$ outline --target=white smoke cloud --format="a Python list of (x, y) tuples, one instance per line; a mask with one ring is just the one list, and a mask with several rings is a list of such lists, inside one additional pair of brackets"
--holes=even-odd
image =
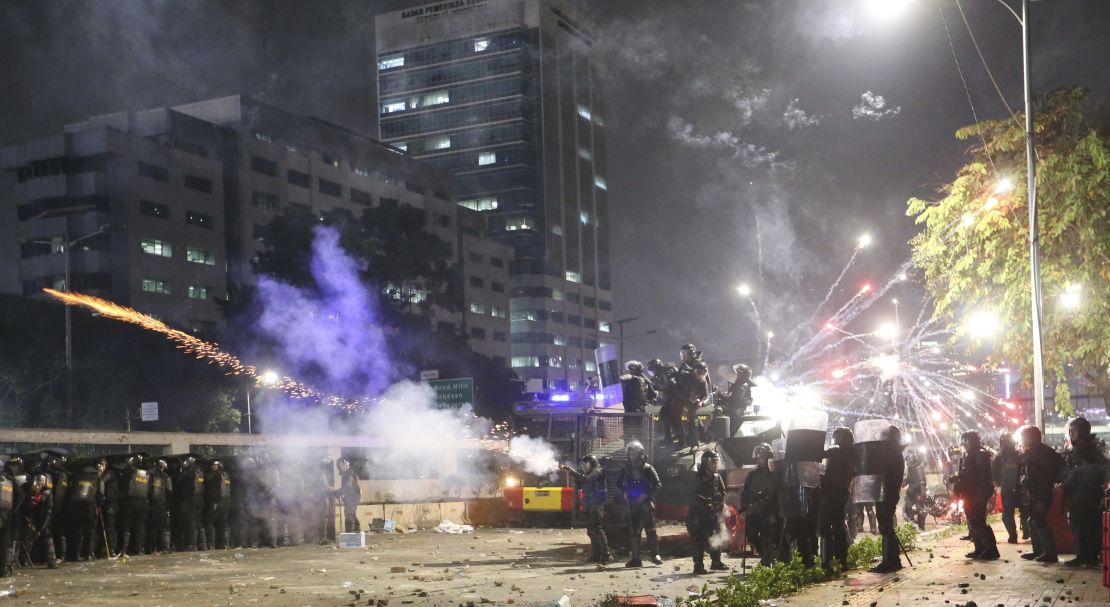
[(511, 438), (509, 445), (509, 456), (511, 460), (522, 465), (527, 472), (537, 475), (546, 475), (555, 471), (559, 465), (554, 447), (542, 439), (525, 436)]
[(866, 91), (861, 94), (861, 102), (852, 108), (852, 115), (854, 119), (859, 120), (879, 121), (883, 119), (891, 117), (901, 112), (901, 106), (894, 106), (888, 107), (887, 100), (881, 95), (876, 94), (871, 91)]
[(798, 130), (819, 125), (822, 119), (818, 116), (810, 115), (804, 110), (797, 106), (800, 102), (798, 98), (794, 98), (788, 103), (787, 107), (784, 111), (782, 118), (783, 123), (789, 130)]
[(748, 168), (785, 168), (787, 164), (778, 160), (778, 152), (770, 150), (764, 147), (745, 141), (728, 131), (719, 131), (711, 135), (705, 135), (697, 133), (693, 125), (680, 117), (672, 117), (667, 122), (668, 131), (675, 140), (690, 146), (705, 149), (730, 149), (734, 157), (744, 166)]

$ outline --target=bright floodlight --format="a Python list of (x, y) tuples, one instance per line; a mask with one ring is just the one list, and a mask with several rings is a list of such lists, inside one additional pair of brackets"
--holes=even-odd
[(745, 284), (740, 284), (737, 288), (738, 293), (742, 296), (747, 297), (751, 295), (751, 289), (748, 284), (744, 283)]
[(1008, 192), (1012, 190), (1013, 186), (1013, 181), (1008, 177), (1004, 177), (998, 181), (994, 190), (995, 194), (1003, 194)]
[(774, 332), (772, 331), (768, 331), (766, 335), (768, 340), (772, 339), (774, 336)]
[(971, 226), (974, 222), (974, 216), (968, 213), (964, 213), (961, 218), (961, 226), (966, 227)]
[(881, 325), (876, 332), (879, 336), (885, 339), (894, 339), (897, 335), (897, 327), (892, 323), (888, 322)]
[(1080, 286), (1077, 284), (1071, 284), (1066, 289), (1064, 294), (1060, 298), (1061, 305), (1067, 309), (1074, 310), (1080, 305), (1081, 299)]
[(908, 279), (908, 275), (904, 272), (898, 275), (898, 280), (902, 281), (906, 281)]
[(264, 371), (261, 375), (260, 378), (264, 384), (271, 385), (275, 383), (279, 380), (279, 375), (276, 371), (272, 370), (273, 369)]
[(988, 338), (994, 335), (999, 328), (998, 319), (995, 314), (988, 311), (980, 311), (973, 315), (968, 322), (968, 329), (972, 335), (978, 338)]
[(862, 249), (868, 247), (872, 242), (872, 237), (868, 234), (864, 234), (859, 237), (857, 242), (858, 248)]
[(891, 21), (899, 17), (906, 12), (909, 6), (913, 4), (914, 0), (865, 0), (865, 6), (868, 12), (876, 19), (882, 21)]

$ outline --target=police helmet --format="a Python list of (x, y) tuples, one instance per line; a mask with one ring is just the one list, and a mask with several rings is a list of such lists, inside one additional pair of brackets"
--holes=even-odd
[(754, 447), (752, 454), (752, 459), (757, 459), (764, 457), (771, 459), (773, 456), (772, 447), (767, 443), (760, 443)]
[(31, 477), (31, 486), (36, 487), (41, 490), (45, 490), (49, 486), (49, 482), (47, 476), (43, 474), (36, 474)]
[(644, 365), (640, 362), (635, 360), (630, 360), (625, 363), (625, 370), (630, 373), (638, 375), (643, 373), (644, 369)]
[(578, 461), (582, 464), (590, 464), (592, 469), (597, 469), (600, 465), (599, 460), (595, 456), (591, 454), (586, 455), (581, 457)]
[(752, 374), (752, 370), (750, 366), (746, 364), (740, 363), (732, 366), (732, 370), (737, 376), (737, 381), (743, 381), (751, 378)]
[(1076, 429), (1080, 438), (1085, 438), (1091, 435), (1092, 429), (1090, 422), (1083, 417), (1077, 417), (1070, 420), (1066, 425), (1066, 429), (1069, 433), (1072, 428)]
[(906, 454), (905, 458), (907, 465), (915, 465), (918, 461), (918, 456), (916, 452), (911, 450)]
[(833, 430), (833, 442), (840, 447), (849, 447), (853, 445), (854, 441), (854, 435), (849, 428), (841, 426)]
[(980, 447), (982, 443), (981, 437), (977, 431), (965, 431), (961, 436), (961, 443), (970, 449), (974, 449)]
[(222, 462), (218, 460), (212, 460), (210, 464), (210, 468), (215, 471), (218, 471), (222, 469)]
[(894, 425), (890, 425), (886, 433), (886, 437), (889, 442), (897, 444), (901, 444), (901, 432), (900, 428)]
[(703, 467), (707, 465), (709, 461), (714, 461), (719, 462), (720, 458), (718, 454), (714, 451), (710, 450), (702, 451), (700, 462)]
[(155, 462), (155, 466), (160, 470), (165, 471), (168, 467), (168, 462), (164, 458), (160, 458)]
[(1025, 425), (1019, 430), (1020, 436), (1024, 439), (1027, 437), (1036, 442), (1040, 442), (1043, 436), (1039, 428), (1034, 425)]
[(644, 448), (641, 442), (635, 440), (627, 444), (626, 449), (626, 453), (630, 461), (639, 458), (643, 458)]

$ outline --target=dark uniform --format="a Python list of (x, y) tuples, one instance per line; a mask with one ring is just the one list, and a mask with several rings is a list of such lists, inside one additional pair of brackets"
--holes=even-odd
[(694, 575), (707, 573), (704, 564), (704, 556), (707, 551), (711, 559), (711, 570), (728, 570), (721, 560), (721, 550), (715, 545), (714, 538), (722, 532), (721, 516), (724, 503), (726, 488), (723, 480), (716, 470), (719, 459), (716, 453), (707, 450), (702, 456), (700, 465), (694, 479), (686, 524), (693, 546)]
[(198, 514), (203, 508), (205, 481), (204, 474), (190, 457), (183, 463), (180, 473), (174, 482), (175, 494), (177, 506), (173, 521), (176, 528), (175, 533), (179, 539), (176, 543), (177, 549), (183, 551), (195, 551), (199, 548), (204, 550), (203, 531), (198, 528)]
[(626, 365), (626, 369), (629, 373), (621, 377), (622, 397), (625, 411), (631, 413), (640, 413), (645, 410), (645, 406), (655, 401), (657, 394), (656, 390), (644, 375), (643, 365), (637, 361), (629, 361)]
[(359, 480), (349, 461), (340, 459), (340, 487), (336, 492), (336, 497), (341, 500), (344, 516), (344, 532), (360, 532), (360, 524), (357, 518), (357, 510), (362, 495)]
[(1023, 559), (1052, 563), (1057, 562), (1058, 558), (1054, 536), (1048, 522), (1049, 511), (1053, 498), (1054, 485), (1059, 478), (1063, 465), (1063, 461), (1060, 455), (1041, 441), (1042, 436), (1040, 430), (1035, 426), (1026, 426), (1021, 431), (1024, 453), (1019, 475), (1019, 485), (1021, 490), (1023, 511), (1028, 510), (1031, 530), (1032, 552), (1021, 555)]
[(104, 550), (107, 557), (111, 557), (113, 553), (118, 553), (117, 546), (119, 540), (117, 525), (120, 511), (121, 495), (118, 476), (115, 471), (110, 468), (106, 460), (101, 460), (99, 484), (99, 497), (102, 532), (96, 539), (105, 541)]
[(777, 556), (782, 521), (778, 515), (779, 492), (781, 485), (781, 475), (770, 469), (769, 464), (772, 453), (770, 446), (764, 444), (756, 447), (752, 455), (759, 465), (747, 475), (741, 494), (741, 507), (746, 516), (745, 529), (747, 541), (759, 553), (761, 565), (771, 566)]
[[(992, 462), (992, 474), (994, 482), (998, 485), (1001, 495), (1001, 517), (1008, 534), (1007, 542), (1011, 544), (1018, 544), (1018, 524), (1015, 520), (1015, 510), (1020, 508), (1020, 493), (1018, 483), (1018, 475), (1021, 464), (1021, 454), (1016, 451), (1012, 436), (1009, 432), (1004, 432), (999, 439), (999, 452)], [(1026, 519), (1025, 512), (1020, 512), (1020, 528), (1024, 537), (1028, 537), (1026, 527)]]
[(60, 560), (68, 558), (68, 542), (67, 537), (68, 533), (66, 513), (69, 511), (68, 504), (72, 479), (69, 471), (66, 467), (64, 456), (55, 456), (50, 460), (49, 469), (51, 488), (54, 498), (54, 507), (56, 522), (50, 526), (54, 537), (57, 556)]
[(606, 533), (604, 527), (604, 507), (607, 497), (606, 481), (603, 468), (594, 456), (588, 455), (581, 458), (582, 470), (577, 470), (568, 466), (561, 466), (562, 469), (570, 473), (574, 479), (576, 494), (580, 491), (582, 495), (583, 516), (587, 533), (591, 543), (591, 555), (590, 562), (605, 564), (611, 560)]
[[(707, 368), (704, 362), (697, 361), (691, 365), (682, 365), (676, 375), (671, 395), (668, 399), (671, 417), (671, 424), (677, 431), (678, 446), (696, 446), (698, 442), (697, 411), (708, 397), (710, 393)], [(682, 416), (686, 417), (685, 425), (682, 424)]]
[(219, 461), (211, 463), (211, 468), (204, 478), (204, 503), (203, 522), (208, 549), (223, 549), (228, 547), (230, 542), (230, 528), (228, 524), (228, 515), (231, 504), (231, 493), (232, 481), (230, 476), (223, 468)]
[(752, 380), (752, 369), (746, 364), (736, 364), (733, 369), (737, 376), (735, 381), (729, 384), (725, 397), (725, 411), (730, 420), (729, 433), (734, 436), (738, 430), (743, 416), (751, 409), (753, 403), (752, 388), (756, 385)]
[(11, 475), (0, 464), (0, 578), (11, 576), (13, 564), (13, 528), (16, 524), (15, 517), (18, 505), (22, 503), (21, 490), (15, 483)]
[(964, 508), (969, 532), (974, 545), (974, 550), (966, 556), (979, 560), (997, 560), (999, 555), (993, 530), (986, 521), (988, 501), (995, 495), (991, 471), (991, 456), (981, 445), (981, 440), (977, 432), (970, 431), (963, 434), (962, 441), (965, 454), (961, 461), (957, 477), (953, 479), (956, 492), (964, 499)]
[[(124, 496), (120, 524), (122, 536), (118, 550), (119, 554), (142, 554), (146, 549), (147, 520), (150, 514), (150, 499), (151, 487), (150, 472), (142, 467), (137, 461), (131, 463), (125, 471), (123, 477), (124, 487)], [(131, 542), (134, 538), (136, 548), (134, 552), (131, 551)]]
[(849, 543), (846, 516), (846, 508), (850, 495), (850, 485), (855, 472), (855, 459), (852, 447), (854, 438), (850, 429), (841, 427), (834, 430), (833, 436), (835, 444), (825, 451), (826, 467), (821, 480), (818, 525), (825, 549), (822, 555), (822, 567), (828, 570), (832, 570), (832, 560), (836, 560), (842, 568), (846, 567)]
[(895, 426), (891, 426), (887, 432), (888, 451), (882, 475), (883, 493), (883, 501), (876, 503), (876, 516), (882, 541), (882, 562), (870, 571), (878, 573), (888, 573), (902, 569), (899, 552), (900, 548), (895, 529), (895, 515), (903, 481), (905, 464), (901, 442), (901, 431)]
[(654, 497), (662, 486), (658, 473), (643, 457), (643, 447), (637, 442), (632, 442), (626, 448), (629, 460), (622, 472), (618, 483), (628, 504), (631, 559), (626, 563), (626, 567), (642, 567), (640, 555), (641, 549), (640, 542), (642, 530), (646, 535), (652, 563), (661, 564), (663, 559), (659, 556), (658, 536), (655, 527), (655, 514)]
[(1065, 563), (1068, 567), (1097, 566), (1101, 548), (1101, 529), (1103, 488), (1107, 479), (1107, 461), (1101, 441), (1092, 435), (1089, 422), (1084, 418), (1076, 418), (1068, 423), (1069, 438), (1072, 446), (1065, 456), (1066, 468), (1062, 484), (1063, 497), (1068, 510), (1068, 519), (1076, 540), (1076, 558)]
[(54, 511), (54, 501), (52, 492), (46, 488), (47, 479), (46, 475), (35, 475), (30, 482), (25, 484), (23, 500), (19, 515), (20, 520), (18, 538), (19, 561), (24, 564), (30, 566), (37, 547), (41, 545), (44, 549), (45, 562), (49, 568), (56, 568), (57, 566), (53, 535), (51, 529)]
[(907, 468), (904, 483), (906, 487), (906, 500), (903, 507), (903, 516), (906, 521), (915, 524), (920, 530), (924, 530), (926, 518), (925, 501), (927, 490), (927, 485), (924, 465), (920, 457), (914, 452), (909, 452), (906, 457)]
[(75, 555), (82, 560), (87, 560), (94, 557), (98, 540), (98, 516), (99, 476), (96, 464), (90, 462), (79, 469), (73, 479), (67, 512), (73, 523), (75, 548)]
[(173, 496), (173, 486), (172, 479), (166, 471), (166, 461), (158, 460), (150, 472), (150, 530), (151, 540), (148, 544), (150, 551), (169, 552), (171, 548), (170, 502)]

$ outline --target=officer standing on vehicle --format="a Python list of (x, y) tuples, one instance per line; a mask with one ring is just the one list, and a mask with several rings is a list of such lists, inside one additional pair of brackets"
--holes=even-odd
[[(671, 422), (678, 430), (678, 446), (697, 446), (699, 439), (698, 435), (697, 414), (698, 410), (705, 402), (709, 395), (707, 387), (708, 367), (703, 361), (696, 360), (688, 368), (685, 364), (676, 376), (670, 405), (672, 417)], [(686, 422), (684, 427), (681, 420), (682, 416), (686, 416)]]
[(832, 560), (836, 560), (842, 569), (846, 567), (849, 544), (846, 517), (846, 508), (850, 495), (850, 485), (854, 475), (855, 461), (853, 450), (854, 437), (852, 431), (846, 427), (838, 427), (833, 432), (833, 444), (824, 452), (825, 470), (821, 480), (819, 495), (819, 518), (818, 525), (823, 542), (822, 568), (829, 572), (833, 571)]
[(1063, 465), (1063, 460), (1057, 452), (1042, 442), (1042, 432), (1035, 426), (1029, 425), (1023, 427), (1020, 432), (1023, 449), (1023, 457), (1022, 466), (1019, 472), (1019, 484), (1022, 495), (1022, 511), (1028, 509), (1031, 531), (1032, 551), (1021, 555), (1022, 559), (1046, 563), (1059, 562), (1054, 536), (1048, 522), (1049, 511), (1053, 498), (1054, 485), (1058, 481)]
[(753, 449), (752, 457), (758, 466), (747, 475), (741, 494), (741, 512), (746, 514), (745, 532), (748, 543), (759, 553), (761, 566), (772, 566), (777, 556), (782, 521), (778, 516), (779, 493), (781, 484), (781, 475), (771, 469), (772, 450), (769, 444), (761, 443)]
[(924, 531), (926, 518), (925, 501), (927, 490), (927, 485), (924, 464), (916, 452), (910, 450), (906, 455), (906, 476), (904, 482), (906, 489), (906, 500), (903, 507), (903, 514), (904, 520), (916, 525), (920, 530)]
[(208, 472), (204, 478), (204, 505), (203, 522), (208, 549), (226, 549), (229, 544), (230, 529), (228, 523), (232, 480), (219, 460), (215, 460), (210, 463)]
[[(992, 474), (994, 482), (998, 485), (1001, 493), (1001, 518), (1008, 534), (1007, 544), (1018, 544), (1018, 525), (1015, 519), (1015, 510), (1020, 508), (1020, 493), (1018, 485), (1018, 475), (1021, 464), (1021, 455), (1016, 449), (1012, 433), (1004, 430), (999, 437), (999, 452), (992, 462)], [(1026, 526), (1026, 513), (1020, 512), (1020, 527), (1023, 537), (1028, 537)]]
[(900, 559), (900, 545), (896, 534), (895, 517), (904, 475), (905, 460), (902, 453), (901, 432), (897, 426), (891, 425), (886, 433), (888, 447), (882, 475), (883, 499), (876, 504), (876, 516), (882, 541), (882, 562), (869, 571), (876, 573), (889, 573), (903, 569)]
[[(570, 466), (560, 465), (560, 469), (569, 472), (574, 479), (576, 492), (581, 491), (583, 496), (584, 516), (587, 534), (591, 543), (591, 556), (590, 561), (604, 565), (611, 561), (607, 538), (604, 528), (604, 507), (607, 497), (607, 490), (604, 470), (595, 456), (587, 455), (580, 458), (580, 468), (576, 470)], [(639, 535), (637, 534), (635, 545), (639, 543)]]
[(352, 468), (350, 460), (346, 458), (339, 458), (338, 465), (340, 476), (340, 487), (336, 492), (336, 497), (340, 499), (342, 503), (344, 518), (344, 531), (349, 533), (360, 531), (360, 524), (357, 518), (357, 509), (361, 499), (361, 488), (356, 474)]
[(169, 505), (173, 495), (173, 485), (172, 480), (168, 473), (168, 464), (166, 460), (160, 458), (155, 463), (149, 474), (150, 486), (150, 528), (151, 540), (147, 545), (152, 552), (169, 552), (171, 548), (171, 530)]
[(150, 495), (151, 491), (150, 472), (142, 467), (143, 463), (141, 455), (132, 455), (128, 459), (123, 478), (125, 492), (120, 522), (122, 536), (118, 552), (122, 554), (130, 554), (130, 544), (133, 537), (136, 545), (135, 554), (143, 554), (146, 549), (146, 532), (147, 520), (150, 514)]
[(625, 411), (631, 413), (640, 413), (644, 411), (645, 406), (654, 402), (657, 396), (656, 390), (644, 374), (645, 370), (643, 364), (635, 360), (630, 360), (624, 365), (628, 375), (621, 376), (622, 394)]
[(974, 550), (966, 557), (978, 560), (997, 560), (1000, 556), (996, 544), (996, 539), (992, 528), (986, 521), (988, 501), (994, 496), (994, 488), (991, 473), (990, 453), (982, 447), (980, 435), (974, 431), (965, 431), (960, 438), (964, 454), (957, 477), (953, 479), (957, 493), (963, 497), (965, 514), (970, 535), (974, 544)]
[(725, 395), (725, 411), (730, 420), (729, 433), (734, 436), (739, 428), (742, 417), (751, 409), (753, 404), (752, 389), (756, 385), (752, 379), (752, 370), (750, 366), (742, 363), (733, 366), (733, 370), (736, 375), (735, 381), (730, 384)]
[(719, 464), (719, 457), (717, 453), (708, 450), (702, 453), (698, 470), (695, 475), (686, 524), (694, 549), (693, 559), (695, 575), (708, 573), (704, 566), (704, 556), (707, 551), (711, 560), (710, 570), (727, 570), (728, 568), (721, 560), (721, 551), (718, 546), (714, 546), (714, 538), (720, 534), (722, 529), (721, 520), (726, 490), (723, 480), (718, 472)]
[(43, 474), (33, 474), (25, 485), (25, 494), (20, 514), (20, 525), (18, 541), (19, 561), (31, 567), (35, 547), (41, 542), (44, 546), (47, 566), (52, 569), (57, 567), (55, 550), (51, 524), (53, 520), (53, 506), (54, 502), (52, 493), (47, 487), (48, 477)]
[(662, 486), (658, 473), (653, 466), (646, 461), (642, 444), (638, 441), (633, 441), (626, 446), (628, 461), (622, 472), (619, 483), (628, 507), (629, 517), (630, 543), (631, 559), (626, 563), (626, 567), (642, 567), (640, 539), (641, 531), (645, 532), (652, 562), (658, 565), (663, 562), (659, 552), (658, 536), (655, 527), (655, 512), (654, 497)]
[(1065, 454), (1066, 468), (1062, 485), (1064, 505), (1067, 509), (1069, 523), (1073, 530), (1076, 542), (1076, 557), (1064, 563), (1068, 567), (1097, 566), (1101, 547), (1101, 529), (1103, 488), (1106, 484), (1107, 460), (1104, 452), (1105, 446), (1092, 434), (1090, 422), (1081, 416), (1068, 421), (1067, 431), (1071, 447)]

